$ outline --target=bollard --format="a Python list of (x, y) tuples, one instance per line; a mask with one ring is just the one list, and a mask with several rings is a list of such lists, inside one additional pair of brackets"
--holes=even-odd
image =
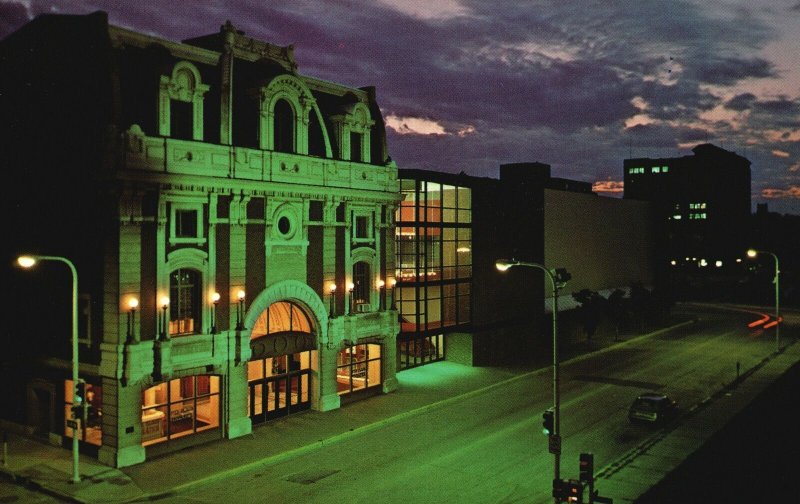
[(736, 380), (738, 384), (738, 382), (740, 378), (740, 363), (738, 360), (736, 363)]
[(7, 467), (7, 462), (8, 456), (7, 447), (8, 437), (6, 432), (4, 430), (2, 438), (3, 443), (2, 456), (2, 465), (3, 467)]

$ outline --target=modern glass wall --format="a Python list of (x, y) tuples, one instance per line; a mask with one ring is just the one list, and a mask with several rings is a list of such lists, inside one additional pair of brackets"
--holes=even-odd
[(468, 324), (471, 318), (472, 239), (471, 188), (418, 179), (402, 179), (401, 184), (401, 202), (396, 215), (397, 282), (395, 301), (401, 316), (401, 332), (398, 344), (399, 369), (411, 367), (444, 358), (443, 338), (439, 336), (445, 330)]

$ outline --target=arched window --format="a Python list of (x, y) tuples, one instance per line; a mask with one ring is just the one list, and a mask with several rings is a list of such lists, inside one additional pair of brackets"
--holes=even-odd
[(285, 332), (289, 332), (312, 333), (312, 326), (309, 318), (305, 311), (298, 305), (289, 301), (279, 301), (270, 305), (268, 309), (261, 313), (255, 324), (251, 333), (251, 339), (256, 339), (267, 335)]
[(353, 267), (353, 282), (354, 286), (353, 293), (353, 302), (355, 305), (362, 304), (366, 304), (370, 302), (371, 283), (370, 278), (370, 266), (367, 262), (362, 261), (354, 263)]
[(203, 101), (205, 93), (209, 90), (209, 86), (201, 82), (201, 77), (197, 68), (189, 62), (181, 61), (176, 64), (170, 76), (162, 75), (160, 80), (159, 99), (159, 135), (186, 140), (202, 140), (204, 128), (203, 118), (204, 114)]
[(281, 99), (275, 103), (274, 112), (274, 150), (281, 152), (294, 152), (294, 125), (295, 121), (293, 109), (287, 100)]
[(200, 333), (202, 329), (201, 322), (202, 303), (201, 296), (202, 277), (199, 271), (184, 268), (176, 270), (170, 275), (170, 313), (169, 332), (171, 336), (175, 336)]

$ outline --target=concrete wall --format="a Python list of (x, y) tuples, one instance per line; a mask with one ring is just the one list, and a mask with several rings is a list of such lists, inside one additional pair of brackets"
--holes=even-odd
[(550, 268), (565, 267), (572, 275), (572, 279), (561, 292), (567, 294), (585, 289), (598, 290), (627, 286), (637, 282), (647, 285), (654, 285), (654, 238), (650, 225), (650, 204), (646, 202), (545, 189), (544, 206), (544, 231), (545, 263)]

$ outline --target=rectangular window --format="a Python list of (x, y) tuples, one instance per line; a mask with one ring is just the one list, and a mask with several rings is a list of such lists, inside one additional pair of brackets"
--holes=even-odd
[(374, 240), (373, 220), (373, 212), (369, 212), (364, 210), (357, 210), (352, 213), (352, 235), (353, 241), (358, 243), (371, 242)]
[(169, 244), (186, 243), (201, 244), (205, 242), (203, 230), (203, 203), (170, 203), (170, 209)]
[(196, 210), (176, 210), (175, 215), (176, 222), (175, 223), (175, 238), (197, 238), (198, 232), (198, 215)]
[(167, 383), (161, 383), (144, 391), (142, 399), (142, 445), (144, 446), (219, 427), (220, 407), (220, 380), (218, 376), (210, 375), (199, 375), (174, 379)]
[(656, 167), (652, 167), (651, 170), (652, 173), (660, 173), (661, 169), (659, 166), (654, 166)]

